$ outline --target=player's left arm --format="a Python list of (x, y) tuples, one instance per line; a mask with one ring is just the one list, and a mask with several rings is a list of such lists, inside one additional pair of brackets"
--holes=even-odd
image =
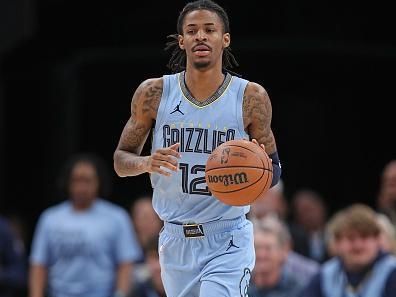
[(271, 186), (274, 186), (279, 181), (281, 173), (281, 168), (275, 138), (271, 128), (272, 114), (272, 107), (270, 99), (265, 89), (257, 83), (249, 82), (245, 90), (243, 101), (243, 117), (245, 129), (251, 138), (256, 140), (258, 144), (265, 146), (263, 148), (272, 160), (273, 170), (273, 178)]

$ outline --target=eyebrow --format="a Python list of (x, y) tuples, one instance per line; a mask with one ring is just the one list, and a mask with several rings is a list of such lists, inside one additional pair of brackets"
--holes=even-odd
[[(188, 24), (187, 27), (196, 26), (198, 25), (196, 24)], [(206, 23), (203, 25), (216, 25), (213, 23)]]

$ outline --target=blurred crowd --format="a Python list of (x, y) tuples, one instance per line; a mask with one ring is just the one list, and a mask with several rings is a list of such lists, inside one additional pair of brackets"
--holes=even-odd
[[(105, 199), (109, 196), (109, 173), (100, 157), (88, 154), (74, 155), (64, 166), (58, 181), (65, 200), (43, 211), (38, 219), (29, 251), (18, 221), (9, 217), (0, 218), (0, 297), (164, 297), (158, 253), (158, 236), (163, 225), (152, 207), (150, 194), (134, 198), (129, 209), (125, 209)], [(248, 295), (252, 297), (338, 297), (350, 296), (369, 297), (386, 297), (395, 296), (396, 286), (396, 161), (390, 161), (384, 168), (378, 193), (372, 207), (362, 204), (354, 204), (338, 210), (331, 214), (326, 200), (313, 189), (300, 189), (288, 199), (285, 194), (283, 182), (270, 189), (266, 196), (254, 203), (248, 216), (254, 225), (256, 260)]]

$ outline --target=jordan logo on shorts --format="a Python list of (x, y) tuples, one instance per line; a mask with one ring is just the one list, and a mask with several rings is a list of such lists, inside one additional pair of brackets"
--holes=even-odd
[(225, 250), (228, 251), (231, 247), (240, 248), (234, 244), (233, 239), (233, 235), (230, 241), (227, 249)]
[(172, 114), (176, 112), (178, 112), (182, 114), (183, 115), (185, 114), (180, 110), (180, 106), (182, 101), (181, 100), (177, 106), (176, 104), (176, 106), (172, 112), (169, 114)]

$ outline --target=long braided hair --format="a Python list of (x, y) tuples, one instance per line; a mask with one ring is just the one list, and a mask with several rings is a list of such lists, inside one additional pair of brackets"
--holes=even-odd
[[(214, 2), (210, 0), (200, 0), (192, 2), (185, 5), (178, 18), (177, 23), (177, 34), (174, 34), (167, 36), (170, 40), (166, 44), (165, 50), (172, 50), (172, 54), (167, 66), (172, 72), (172, 73), (176, 73), (185, 70), (186, 66), (186, 54), (184, 50), (180, 49), (179, 45), (178, 36), (183, 34), (183, 24), (185, 16), (189, 13), (196, 10), (207, 10), (211, 11), (215, 13), (219, 16), (223, 23), (224, 33), (229, 33), (230, 31), (229, 19), (227, 14), (223, 8)], [(231, 47), (228, 47), (223, 49), (222, 64), (222, 69), (233, 74), (237, 74), (228, 69), (239, 65), (231, 51)]]

